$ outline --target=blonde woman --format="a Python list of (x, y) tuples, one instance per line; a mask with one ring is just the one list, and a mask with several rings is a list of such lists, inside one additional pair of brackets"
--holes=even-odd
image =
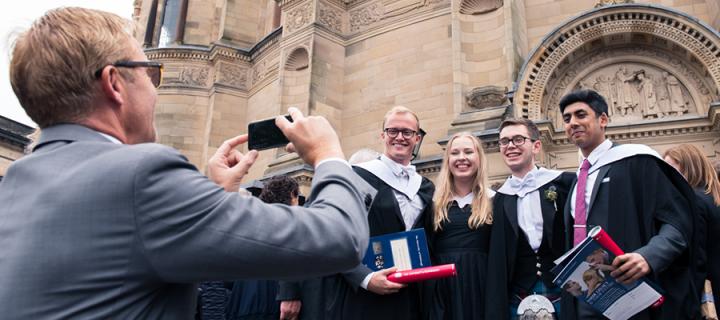
[(437, 281), (432, 289), (432, 297), (425, 305), (429, 310), (429, 319), (483, 319), (484, 286), (486, 274), (487, 255), (492, 221), (491, 196), (493, 192), (489, 190), (486, 173), (486, 159), (479, 140), (469, 133), (461, 132), (452, 136), (445, 151), (434, 198), (434, 214), (431, 226), (428, 230), (436, 264), (455, 263), (458, 276)]
[(715, 238), (720, 232), (720, 182), (711, 163), (697, 146), (687, 144), (683, 144), (671, 148), (664, 153), (664, 158), (666, 162), (677, 169), (694, 189), (697, 196), (697, 205), (704, 223), (701, 224), (707, 228), (706, 232), (707, 236), (705, 247), (707, 254), (707, 264), (708, 278), (711, 282), (715, 303), (720, 297), (720, 246)]

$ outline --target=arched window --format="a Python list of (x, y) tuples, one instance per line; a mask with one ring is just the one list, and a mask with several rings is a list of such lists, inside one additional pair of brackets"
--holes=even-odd
[(184, 35), (185, 20), (187, 12), (188, 0), (163, 0), (161, 25), (159, 34), (157, 47), (167, 47), (174, 44), (182, 43)]

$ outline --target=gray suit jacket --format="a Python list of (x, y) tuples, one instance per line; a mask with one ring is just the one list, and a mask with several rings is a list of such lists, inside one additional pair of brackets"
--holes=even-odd
[(196, 282), (207, 280), (229, 280), (243, 278), (303, 278), (333, 273), (356, 266), (367, 248), (368, 232), (366, 210), (375, 192), (346, 165), (334, 160), (317, 167), (307, 208), (265, 204), (258, 200), (227, 192), (209, 180), (174, 149), (157, 144), (121, 145), (112, 143), (98, 133), (78, 125), (58, 125), (44, 129), (40, 140), (33, 153), (15, 162), (0, 183), (0, 270), (0, 310), (4, 310), (4, 319), (74, 318), (79, 319), (189, 319), (194, 315)]

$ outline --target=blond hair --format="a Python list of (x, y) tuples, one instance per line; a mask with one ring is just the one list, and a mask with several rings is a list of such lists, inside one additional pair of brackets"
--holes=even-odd
[(383, 129), (385, 129), (385, 123), (386, 125), (388, 119), (391, 115), (398, 114), (408, 114), (412, 115), (415, 119), (417, 124), (417, 128), (415, 129), (420, 129), (420, 124), (419, 117), (411, 110), (410, 109), (403, 106), (396, 106), (392, 108), (385, 114), (383, 121)]
[(20, 103), (30, 118), (42, 128), (60, 123), (77, 122), (88, 116), (94, 109), (91, 102), (96, 93), (94, 89), (97, 84), (94, 73), (103, 66), (131, 57), (132, 23), (114, 14), (96, 10), (74, 7), (67, 7), (47, 11), (45, 15), (35, 21), (28, 30), (18, 35), (13, 44), (10, 68), (10, 78), (12, 87)]
[(469, 132), (460, 132), (453, 135), (448, 142), (444, 153), (442, 165), (438, 178), (437, 188), (435, 193), (434, 202), (435, 215), (433, 223), (435, 231), (442, 230), (441, 226), (443, 222), (449, 221), (448, 212), (454, 196), (454, 178), (449, 169), (449, 159), (452, 143), (457, 139), (463, 137), (470, 138), (478, 155), (479, 163), (478, 169), (473, 181), (472, 191), (473, 195), (471, 214), (468, 220), (468, 226), (472, 229), (476, 229), (484, 224), (492, 224), (492, 211), (490, 197), (488, 192), (487, 163), (483, 149), (479, 140)]
[(720, 182), (711, 162), (707, 158), (698, 147), (690, 144), (682, 144), (669, 149), (664, 153), (664, 157), (669, 157), (680, 166), (680, 172), (686, 179), (692, 188), (703, 188), (705, 193), (712, 197), (716, 205), (720, 205)]

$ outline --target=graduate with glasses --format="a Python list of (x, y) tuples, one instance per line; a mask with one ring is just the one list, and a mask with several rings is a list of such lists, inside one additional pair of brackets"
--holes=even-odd
[[(380, 136), (384, 143), (384, 152), (376, 159), (354, 165), (355, 172), (377, 190), (377, 195), (368, 211), (368, 220), (371, 237), (391, 233), (406, 231), (416, 228), (424, 228), (431, 214), (434, 185), (430, 180), (418, 174), (411, 162), (416, 145), (421, 142), (419, 118), (407, 107), (397, 106), (387, 112), (383, 120)], [(337, 286), (333, 292), (326, 292), (327, 300), (334, 301), (329, 314), (324, 319), (362, 319), (389, 320), (416, 319), (420, 318), (420, 292), (417, 284), (400, 284), (389, 281), (386, 276), (396, 268), (385, 269), (375, 272), (361, 264), (337, 277)], [(310, 319), (322, 319), (319, 315)]]
[[(494, 224), (490, 248), (488, 291), (493, 293), (486, 296), (487, 319), (500, 319), (517, 318), (520, 302), (529, 297), (545, 303), (545, 312), (559, 314), (561, 290), (552, 283), (553, 275), (549, 271), (554, 265), (553, 261), (564, 253), (563, 209), (570, 187), (575, 177), (573, 173), (547, 169), (536, 165), (536, 159), (541, 151), (540, 133), (535, 123), (526, 119), (507, 119), (499, 127), (500, 154), (512, 174), (498, 190), (493, 203), (493, 218)], [(520, 315), (538, 310), (520, 310)]]

